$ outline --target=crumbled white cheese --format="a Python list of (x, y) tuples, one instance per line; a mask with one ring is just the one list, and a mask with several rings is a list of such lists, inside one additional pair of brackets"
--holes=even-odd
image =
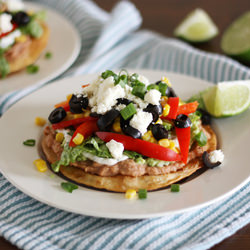
[(128, 159), (128, 157), (124, 155), (118, 160), (113, 158), (102, 158), (86, 152), (81, 153), (87, 158), (98, 163), (111, 166), (116, 164), (121, 161), (123, 161), (127, 159)]
[(222, 151), (220, 150), (213, 150), (215, 151), (211, 151), (209, 154), (209, 159), (211, 163), (215, 163), (219, 161), (220, 162), (222, 163), (224, 159), (224, 155)]
[(24, 2), (23, 4), (22, 0), (3, 0), (1, 1), (7, 5), (8, 12), (9, 11), (13, 12), (15, 11), (19, 11), (24, 9)]
[[(101, 82), (99, 82), (99, 84), (95, 83), (95, 89), (93, 89), (92, 95), (89, 99), (89, 103), (90, 107), (92, 107), (91, 111), (93, 112), (97, 112), (99, 114), (104, 114), (108, 111), (117, 103), (116, 99), (125, 97), (125, 92), (121, 85), (114, 85), (114, 80), (112, 76), (107, 78)], [(83, 92), (92, 90), (92, 86)]]
[(119, 111), (123, 110), (122, 109), (126, 107), (126, 105), (124, 104), (120, 104), (116, 106), (115, 109)]
[(11, 45), (14, 44), (15, 40), (15, 38), (20, 36), (21, 34), (20, 30), (16, 30), (12, 32), (9, 35), (5, 36), (1, 39), (0, 40), (0, 47), (4, 49), (5, 48), (6, 48)]
[(113, 157), (113, 158), (118, 159), (120, 159), (123, 155), (124, 148), (123, 144), (116, 141), (112, 139), (112, 140), (107, 143), (106, 144), (106, 145), (108, 148), (110, 152)]
[(153, 105), (159, 105), (159, 102), (161, 98), (161, 94), (158, 90), (154, 89), (149, 90), (146, 94), (145, 93), (144, 100), (147, 102)]
[(13, 26), (11, 22), (12, 16), (6, 13), (2, 13), (4, 14), (0, 14), (0, 34), (5, 33), (6, 33), (12, 30)]
[(144, 101), (140, 98), (136, 96), (131, 93), (126, 93), (125, 99), (126, 98), (134, 103), (137, 108), (139, 108), (143, 109), (147, 107), (148, 103)]
[(130, 126), (138, 130), (142, 133), (142, 135), (147, 132), (147, 128), (152, 121), (153, 119), (153, 117), (151, 113), (145, 112), (141, 110), (138, 110), (137, 112), (130, 121)]
[(138, 78), (138, 80), (146, 85), (146, 86), (150, 84), (149, 80), (144, 76), (143, 75), (139, 75)]

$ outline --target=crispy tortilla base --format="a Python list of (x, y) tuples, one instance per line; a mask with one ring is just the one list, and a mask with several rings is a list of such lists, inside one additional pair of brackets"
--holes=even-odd
[[(70, 166), (61, 166), (60, 169), (61, 174), (67, 178), (74, 181), (74, 182), (99, 189), (105, 189), (110, 191), (121, 192), (125, 192), (129, 189), (134, 189), (136, 190), (141, 189), (154, 190), (159, 189), (165, 187), (182, 179), (189, 176), (195, 172), (204, 165), (200, 157), (194, 159), (187, 164), (180, 170), (176, 172), (163, 175), (152, 176), (146, 175), (137, 177), (125, 176), (120, 175), (118, 176), (104, 177), (84, 172), (82, 169), (76, 167)], [(204, 126), (205, 129), (211, 136), (207, 144), (207, 151), (212, 151), (216, 149), (217, 145), (217, 139), (215, 134), (210, 126)], [(43, 151), (49, 162), (51, 163), (55, 161), (57, 157), (46, 145), (42, 140), (42, 145)]]
[(45, 23), (41, 23), (43, 29), (43, 33), (41, 37), (39, 38), (32, 38), (31, 42), (29, 46), (25, 47), (22, 51), (14, 60), (8, 61), (10, 68), (10, 72), (9, 74), (19, 71), (25, 68), (29, 65), (34, 63), (38, 58), (47, 45), (48, 40), (50, 32), (48, 27)]

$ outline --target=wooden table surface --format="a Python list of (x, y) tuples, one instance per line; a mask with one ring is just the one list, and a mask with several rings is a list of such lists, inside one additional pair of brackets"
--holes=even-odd
[[(174, 29), (187, 13), (198, 7), (202, 8), (207, 11), (219, 28), (220, 34), (210, 42), (204, 44), (196, 45), (196, 47), (203, 50), (222, 54), (220, 47), (221, 34), (232, 21), (246, 11), (250, 9), (250, 0), (209, 0), (211, 1), (203, 0), (137, 0), (132, 0), (132, 1), (140, 11), (143, 18), (142, 28), (150, 29), (172, 38)], [(236, 250), (250, 249), (250, 224), (249, 224), (237, 232), (232, 236), (226, 239), (212, 248), (211, 250)], [(110, 11), (114, 4), (119, 1), (113, 0), (94, 0), (98, 5), (105, 10)], [(0, 250), (17, 250), (18, 248), (12, 245), (0, 236)]]

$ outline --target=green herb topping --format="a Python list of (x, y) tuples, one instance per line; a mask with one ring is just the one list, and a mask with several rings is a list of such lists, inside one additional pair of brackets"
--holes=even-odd
[(171, 187), (171, 192), (179, 192), (180, 190), (180, 185), (178, 184), (172, 184)]
[(30, 65), (26, 67), (26, 69), (27, 73), (32, 74), (34, 74), (38, 72), (39, 70), (39, 66), (37, 65)]
[(125, 108), (123, 108), (120, 112), (120, 113), (124, 120), (126, 120), (133, 116), (133, 115), (137, 113), (136, 109), (133, 103), (128, 104)]
[(145, 189), (139, 189), (138, 192), (138, 198), (141, 199), (146, 199), (147, 197), (147, 190)]
[(62, 182), (61, 185), (62, 188), (66, 191), (70, 193), (74, 192), (72, 191), (79, 188), (78, 187), (78, 186), (72, 183), (68, 182)]
[(46, 52), (45, 57), (47, 59), (53, 58), (52, 57), (52, 53), (50, 52)]
[(36, 142), (34, 139), (29, 139), (25, 141), (24, 140), (23, 145), (28, 146), (35, 146)]
[(194, 139), (197, 141), (198, 145), (202, 147), (203, 146), (205, 146), (207, 142), (207, 138), (204, 132), (202, 131), (201, 131), (196, 135), (195, 135)]

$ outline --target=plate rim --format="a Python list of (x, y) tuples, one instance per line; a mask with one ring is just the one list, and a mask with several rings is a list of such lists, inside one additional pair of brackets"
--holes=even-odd
[[(172, 211), (150, 213), (146, 215), (144, 214), (140, 215), (136, 214), (135, 215), (127, 214), (127, 216), (114, 214), (113, 217), (110, 213), (108, 216), (98, 212), (97, 213), (89, 212), (84, 211), (84, 213), (80, 213), (73, 209), (69, 209), (66, 207), (59, 206), (52, 202), (45, 201), (40, 198), (37, 198), (35, 195), (28, 192), (21, 187), (17, 186), (15, 182), (1, 169), (2, 162), (0, 160), (0, 171), (9, 182), (14, 186), (29, 196), (43, 203), (48, 205), (65, 211), (88, 216), (93, 216), (102, 218), (119, 219), (142, 219), (153, 218), (168, 215), (172, 215), (197, 209), (204, 207), (221, 200), (229, 196), (234, 193), (241, 188), (250, 180), (250, 175), (243, 181), (238, 185), (233, 188), (229, 191), (217, 197), (203, 203)], [(161, 74), (164, 72), (164, 74), (171, 74), (180, 75), (188, 78), (202, 81), (206, 83), (210, 83), (208, 81), (195, 77), (187, 75), (174, 72), (167, 71), (167, 72), (160, 70), (138, 69), (127, 69), (130, 71), (138, 71), (140, 75), (147, 71), (150, 75), (150, 72)], [(50, 88), (51, 84), (56, 85), (63, 81), (67, 81), (71, 79), (81, 79), (82, 77), (93, 76), (93, 77), (98, 75), (98, 73), (94, 73), (90, 74), (87, 74), (75, 76), (68, 77), (54, 81), (50, 84), (43, 87), (43, 89)], [(18, 103), (17, 103), (6, 112), (8, 114)], [(33, 94), (34, 92), (27, 96), (27, 97)], [(5, 117), (5, 114), (2, 116)], [(40, 90), (34, 91), (36, 92)]]

